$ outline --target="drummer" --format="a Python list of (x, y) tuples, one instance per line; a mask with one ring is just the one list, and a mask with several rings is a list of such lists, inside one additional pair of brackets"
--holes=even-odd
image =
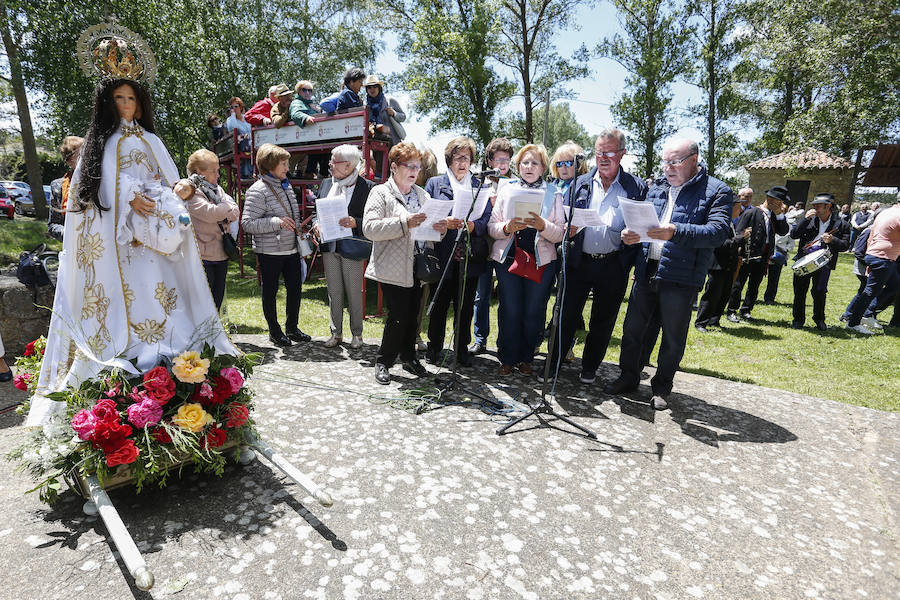
[(795, 261), (818, 251), (826, 249), (830, 252), (830, 258), (826, 265), (814, 271), (803, 274), (794, 273), (793, 284), (793, 319), (792, 328), (797, 329), (802, 328), (805, 322), (806, 296), (812, 282), (813, 320), (817, 329), (826, 331), (825, 310), (828, 281), (832, 270), (836, 267), (839, 253), (848, 249), (850, 232), (849, 225), (839, 217), (834, 208), (834, 196), (829, 193), (821, 193), (816, 195), (812, 203), (812, 208), (805, 213), (805, 217), (797, 222), (791, 230), (790, 236), (798, 241), (798, 250)]

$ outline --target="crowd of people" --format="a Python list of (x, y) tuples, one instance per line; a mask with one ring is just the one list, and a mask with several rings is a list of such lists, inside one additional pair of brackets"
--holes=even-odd
[[(841, 252), (855, 250), (859, 289), (841, 318), (853, 332), (868, 335), (879, 326), (876, 313), (897, 301), (900, 207), (862, 206), (855, 215), (846, 204), (838, 210), (832, 194), (817, 194), (808, 209), (779, 185), (766, 190), (761, 204), (753, 206), (753, 189), (739, 189), (736, 201), (728, 185), (707, 173), (694, 140), (669, 139), (662, 148), (661, 178), (646, 181), (622, 169), (627, 147), (625, 134), (613, 127), (600, 132), (593, 149), (595, 166), (588, 171), (582, 148), (569, 140), (551, 154), (541, 144), (526, 144), (516, 151), (509, 139), (491, 140), (480, 163), (476, 143), (465, 135), (451, 139), (444, 150), (447, 172), (438, 174), (432, 153), (402, 139), (405, 115), (397, 101), (383, 93), (384, 81), (357, 68), (346, 71), (340, 92), (315, 103), (313, 82), (298, 80), (293, 90), (280, 83), (246, 112), (241, 98), (231, 98), (225, 124), (210, 114), (214, 139), (236, 129), (247, 152), (252, 126), (312, 125), (323, 115), (368, 105), (373, 133), (390, 141), (388, 179), (379, 185), (371, 180), (373, 162), (354, 145), (342, 144), (323, 156), (309, 155), (295, 165), (295, 174), (320, 181), (318, 198), (342, 198), (348, 214), (339, 221), (353, 236), (319, 243), (327, 285), (330, 331), (325, 347), (342, 345), (344, 310), (349, 311), (351, 349), (363, 345), (362, 277), (379, 282), (388, 314), (376, 359), (375, 380), (386, 385), (395, 362), (417, 377), (427, 375), (417, 352), (430, 364), (445, 364), (450, 356), (463, 369), (488, 348), (491, 300), (496, 276), (498, 376), (544, 374), (534, 357), (544, 337), (548, 303), (558, 282), (559, 327), (547, 359), (552, 377), (571, 354), (577, 331), (586, 329), (579, 381), (591, 385), (606, 354), (630, 278), (634, 281), (624, 323), (618, 378), (603, 389), (615, 395), (635, 389), (654, 346), (660, 340), (657, 371), (651, 382), (653, 408), (664, 410), (684, 352), (692, 315), (699, 333), (720, 325), (720, 319), (751, 323), (764, 278), (763, 302), (773, 304), (782, 270), (796, 246), (795, 260), (811, 263), (793, 274), (792, 326), (805, 327), (807, 294), (813, 298), (812, 322), (817, 330), (827, 330), (825, 308), (829, 277)], [(260, 274), (262, 306), (271, 343), (283, 347), (312, 340), (300, 327), (299, 316), (305, 268), (300, 208), (289, 178), (292, 155), (278, 145), (264, 144), (254, 150), (258, 179), (247, 190), (242, 211), (218, 183), (220, 163), (215, 153), (201, 148), (190, 157), (187, 168), (191, 190), (185, 197), (214, 305), (222, 307), (229, 261), (222, 244), (238, 225), (251, 236)], [(424, 207), (431, 199), (450, 200), (488, 187), (489, 200), (479, 214), (426, 221)], [(641, 233), (627, 229), (621, 198), (652, 203), (660, 225)], [(61, 237), (68, 190), (65, 177), (54, 188), (50, 232)], [(524, 189), (540, 200), (538, 208), (521, 215), (515, 199)], [(77, 138), (67, 138), (60, 152), (72, 170), (78, 159)], [(574, 209), (594, 211), (600, 216), (593, 226), (572, 225)], [(284, 328), (279, 320), (275, 299), (282, 283), (287, 291)], [(454, 312), (452, 349), (444, 351), (450, 306)], [(432, 304), (424, 341), (420, 340), (425, 305)], [(436, 230), (431, 236), (415, 235), (422, 225)], [(322, 238), (319, 223), (313, 221), (311, 235)], [(490, 176), (475, 176), (478, 167), (492, 169)], [(591, 304), (587, 324), (582, 316), (589, 299)], [(892, 326), (900, 319), (895, 306)]]

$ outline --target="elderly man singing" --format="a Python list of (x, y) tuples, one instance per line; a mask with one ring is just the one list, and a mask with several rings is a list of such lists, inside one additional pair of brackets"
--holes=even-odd
[[(733, 200), (732, 190), (721, 181), (708, 175), (705, 167), (699, 164), (698, 143), (685, 139), (674, 139), (665, 143), (662, 154), (662, 167), (666, 177), (650, 187), (646, 200), (653, 202), (660, 223), (659, 227), (648, 229), (648, 236), (656, 241), (645, 243), (643, 251), (637, 258), (634, 284), (624, 324), (619, 364), (621, 371), (619, 378), (604, 389), (611, 395), (637, 390), (642, 366), (642, 342), (649, 324), (657, 320), (661, 324), (662, 338), (656, 373), (651, 380), (652, 395), (651, 406), (656, 410), (665, 410), (668, 406), (667, 399), (672, 389), (674, 376), (684, 352), (691, 315), (693, 298), (702, 285), (713, 258), (713, 250), (724, 242), (732, 231), (729, 225)], [(626, 228), (621, 235), (623, 243), (631, 245), (640, 242), (640, 235)]]

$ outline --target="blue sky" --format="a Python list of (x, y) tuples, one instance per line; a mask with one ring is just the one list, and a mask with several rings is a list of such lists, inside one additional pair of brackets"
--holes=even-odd
[[(589, 134), (595, 134), (604, 128), (616, 125), (608, 107), (624, 92), (626, 72), (624, 68), (611, 59), (592, 59), (590, 63), (591, 75), (584, 79), (574, 81), (571, 86), (578, 99), (562, 100), (557, 102), (568, 102), (578, 121), (585, 127)], [(604, 2), (597, 6), (580, 8), (576, 21), (586, 25), (578, 30), (569, 30), (558, 35), (557, 47), (560, 55), (569, 56), (583, 43), (591, 50), (603, 39), (613, 35), (620, 29), (615, 10), (611, 3)], [(422, 142), (433, 150), (438, 158), (439, 166), (443, 171), (442, 151), (448, 140), (455, 136), (457, 132), (442, 132), (435, 136), (428, 135), (430, 120), (427, 116), (409, 111), (410, 116), (406, 126), (409, 141)], [(389, 34), (385, 39), (386, 47), (376, 61), (375, 68), (376, 72), (388, 78), (386, 92), (395, 96), (408, 111), (410, 104), (408, 94), (391, 90), (390, 74), (402, 71), (404, 65), (398, 60), (395, 52), (396, 38)], [(672, 87), (675, 95), (673, 104), (677, 110), (685, 108), (689, 103), (697, 101), (699, 94), (697, 88), (688, 84), (680, 83)], [(690, 122), (682, 122), (683, 127), (678, 133), (701, 141), (700, 133)], [(512, 99), (505, 110), (522, 111), (522, 99)], [(635, 162), (634, 156), (626, 156), (624, 163), (627, 168)]]

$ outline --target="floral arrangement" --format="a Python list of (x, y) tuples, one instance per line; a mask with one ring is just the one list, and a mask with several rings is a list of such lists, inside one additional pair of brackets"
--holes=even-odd
[[(32, 491), (38, 490), (42, 501), (53, 503), (61, 487), (61, 479), (71, 481), (75, 476), (96, 474), (102, 483), (125, 468), (139, 491), (147, 482), (164, 486), (171, 467), (192, 460), (196, 470), (222, 474), (225, 463), (222, 448), (239, 443), (254, 425), (250, 415), (253, 408), (252, 393), (244, 384), (258, 358), (254, 355), (216, 355), (207, 345), (202, 352), (187, 351), (174, 358), (171, 364), (161, 364), (137, 377), (118, 369), (106, 370), (75, 388), (46, 395), (51, 399), (66, 402), (66, 411), (54, 414), (42, 428), (36, 429), (20, 447), (9, 454), (8, 458), (21, 461), (20, 469), (30, 472), (40, 483)], [(46, 340), (42, 338), (29, 344), (24, 357), (17, 359), (16, 387), (34, 392)], [(18, 409), (24, 414), (28, 409), (27, 403)]]

